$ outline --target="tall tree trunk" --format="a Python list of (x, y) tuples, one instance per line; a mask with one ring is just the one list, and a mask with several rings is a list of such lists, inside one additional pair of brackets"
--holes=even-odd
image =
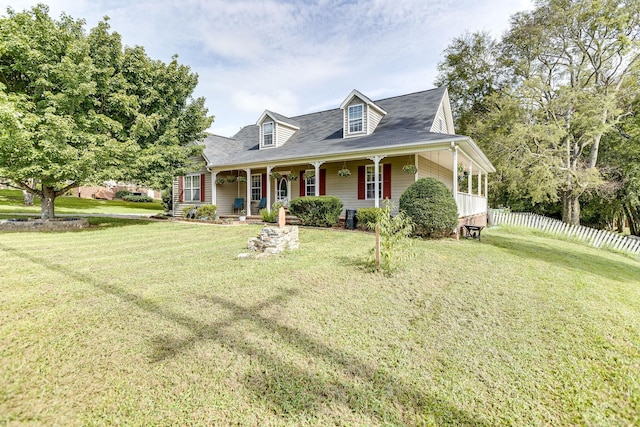
[(569, 224), (576, 225), (580, 225), (580, 210), (579, 197), (571, 191), (564, 191), (562, 194), (563, 212), (562, 217), (562, 221)]
[(625, 204), (624, 208), (626, 216), (628, 220), (630, 229), (630, 234), (640, 236), (640, 209), (638, 209), (634, 206), (630, 206)]
[(43, 220), (52, 219), (54, 218), (54, 203), (56, 196), (56, 192), (54, 187), (48, 187), (43, 185), (42, 188), (41, 211), (41, 217)]

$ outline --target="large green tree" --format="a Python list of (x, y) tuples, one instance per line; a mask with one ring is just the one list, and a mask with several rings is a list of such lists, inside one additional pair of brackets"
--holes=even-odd
[[(614, 131), (618, 123), (628, 113), (636, 90), (637, 72), (640, 65), (640, 0), (546, 0), (536, 2), (536, 9), (513, 16), (511, 27), (499, 43), (499, 55), (489, 57), (500, 65), (493, 69), (501, 74), (499, 90), (484, 94), (478, 91), (486, 111), (479, 112), (465, 123), (471, 135), (477, 138), (485, 148), (498, 154), (499, 175), (505, 188), (535, 203), (558, 200), (562, 202), (563, 221), (570, 223), (579, 223), (581, 197), (603, 184), (603, 176), (598, 167), (600, 147), (604, 135)], [(456, 77), (445, 65), (439, 80), (444, 81)], [(455, 65), (447, 55), (445, 63)]]
[(123, 47), (119, 34), (110, 31), (107, 17), (87, 33), (84, 29), (85, 22), (63, 14), (59, 20), (50, 18), (47, 6), (40, 5), (19, 14), (10, 9), (0, 22), (0, 178), (41, 198), (43, 220), (54, 217), (54, 199), (76, 186), (108, 179), (132, 181), (159, 187), (167, 187), (173, 176), (192, 166), (192, 158), (202, 150), (197, 141), (202, 140), (213, 119), (208, 117), (203, 98), (193, 99), (191, 95), (197, 84), (197, 75), (186, 66), (178, 64), (176, 56), (168, 64), (148, 57), (142, 47)]

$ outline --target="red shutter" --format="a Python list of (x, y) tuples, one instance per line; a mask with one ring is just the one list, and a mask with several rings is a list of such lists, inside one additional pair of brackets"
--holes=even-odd
[(300, 186), (299, 187), (299, 197), (303, 197), (306, 196), (306, 181), (303, 176), (305, 172), (304, 170), (300, 170), (299, 173)]
[(322, 196), (326, 194), (326, 169), (320, 169), (319, 186), (319, 194)]
[(205, 182), (206, 176), (205, 174), (201, 174), (200, 177), (200, 201), (203, 202), (205, 201)]
[(383, 167), (383, 199), (391, 199), (391, 164), (384, 164)]
[(182, 176), (180, 176), (178, 182), (178, 188), (179, 198), (179, 202), (183, 202), (184, 200), (184, 177)]
[(262, 174), (261, 185), (262, 186), (261, 193), (261, 197), (267, 197), (267, 174), (265, 173)]
[(358, 166), (358, 199), (362, 199), (361, 200), (366, 198), (366, 189), (365, 166)]

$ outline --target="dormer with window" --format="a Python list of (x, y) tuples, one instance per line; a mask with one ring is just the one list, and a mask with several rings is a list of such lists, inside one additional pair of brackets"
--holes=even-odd
[(282, 115), (268, 111), (265, 111), (261, 116), (257, 123), (259, 130), (259, 143), (260, 149), (265, 149), (278, 147), (286, 143), (299, 128), (293, 121)]
[(368, 135), (374, 132), (377, 126), (386, 112), (357, 90), (353, 90), (341, 105), (340, 107), (343, 111), (343, 137), (346, 138)]

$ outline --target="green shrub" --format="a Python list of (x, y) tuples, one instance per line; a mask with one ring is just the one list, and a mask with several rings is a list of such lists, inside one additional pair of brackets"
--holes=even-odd
[(127, 190), (120, 190), (115, 193), (115, 198), (120, 199), (124, 199), (125, 196), (129, 196), (132, 195), (132, 192)]
[(259, 211), (262, 221), (270, 223), (275, 223), (278, 215), (278, 212), (274, 210), (269, 211), (267, 208), (264, 208)]
[(357, 224), (357, 228), (365, 230), (375, 230), (375, 223), (378, 222), (378, 219), (385, 209), (381, 208), (361, 208), (356, 211)]
[(169, 213), (171, 212), (173, 208), (172, 191), (171, 189), (164, 189), (161, 193), (162, 201), (162, 205), (165, 213)]
[[(384, 208), (378, 209), (376, 223), (373, 228), (377, 224), (379, 232), (379, 247), (374, 247), (370, 261), (375, 270), (382, 271), (385, 275), (390, 275), (395, 271), (404, 266), (406, 260), (414, 256), (413, 251), (411, 249), (412, 244), (409, 238), (413, 231), (414, 226), (411, 220), (403, 211), (394, 216), (391, 214), (395, 207), (391, 201), (386, 200), (384, 203)], [(379, 256), (375, 256), (378, 250)]]
[(150, 197), (145, 195), (126, 195), (122, 197), (122, 200), (132, 202), (153, 202), (153, 198)]
[(195, 214), (195, 219), (206, 219), (213, 220), (215, 217), (217, 209), (217, 205), (206, 204), (208, 205), (202, 205), (197, 208)]
[(292, 200), (289, 204), (289, 209), (291, 213), (299, 218), (304, 225), (323, 227), (331, 227), (338, 223), (340, 214), (343, 208), (343, 204), (337, 197), (331, 196), (308, 196)]
[(456, 203), (449, 189), (440, 181), (434, 178), (422, 178), (409, 186), (401, 196), (399, 202), (400, 211), (405, 212), (415, 224), (414, 235), (422, 237), (447, 237), (458, 225), (458, 212)]

